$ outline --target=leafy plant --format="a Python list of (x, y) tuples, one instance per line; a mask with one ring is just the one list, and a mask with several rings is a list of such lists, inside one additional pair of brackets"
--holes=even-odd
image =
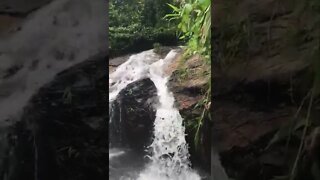
[[(164, 18), (170, 21), (178, 21), (178, 32), (180, 39), (185, 41), (187, 45), (184, 55), (184, 59), (196, 54), (201, 55), (201, 59), (203, 59), (206, 64), (211, 65), (211, 0), (188, 0), (180, 2), (180, 5), (176, 6), (172, 4), (168, 4), (173, 11), (171, 14), (167, 14)], [(208, 86), (205, 94), (203, 98), (194, 108), (203, 108), (201, 115), (196, 120), (194, 128), (195, 128), (195, 136), (194, 141), (196, 149), (200, 143), (201, 139), (201, 130), (205, 119), (210, 118), (211, 94), (211, 78), (209, 78)], [(188, 72), (187, 69), (180, 69), (180, 75), (182, 78), (186, 77)]]
[(168, 42), (167, 44), (178, 41), (175, 34), (176, 28), (166, 21), (165, 22), (162, 18), (169, 10), (168, 6), (164, 6), (166, 2), (170, 2), (173, 0), (167, 0), (163, 2), (162, 0), (111, 0), (109, 10), (109, 44), (110, 54), (113, 56), (131, 52), (140, 51), (145, 49), (152, 48), (152, 44), (155, 42)]
[(211, 51), (211, 0), (189, 0), (189, 1), (181, 3), (179, 7), (172, 4), (167, 4), (173, 9), (173, 13), (167, 15), (164, 17), (170, 21), (174, 20), (178, 20), (179, 22), (178, 26), (180, 39), (187, 41), (187, 46), (186, 55), (190, 55), (199, 54), (203, 55), (207, 63), (210, 63)]
[(210, 121), (211, 119), (211, 113), (210, 115), (211, 109), (211, 82), (209, 82), (209, 87), (202, 101), (195, 106), (195, 109), (197, 106), (201, 106), (203, 109), (202, 113), (200, 117), (198, 117), (196, 127), (195, 137), (194, 140), (196, 149), (198, 149), (198, 147), (202, 138), (201, 137), (201, 129), (203, 125), (205, 119), (208, 118)]

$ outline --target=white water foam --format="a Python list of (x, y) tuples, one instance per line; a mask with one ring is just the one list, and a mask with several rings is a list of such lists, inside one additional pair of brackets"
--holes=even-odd
[(161, 59), (151, 50), (130, 57), (130, 59), (125, 63), (118, 67), (116, 71), (110, 75), (109, 84), (110, 89), (109, 96), (109, 101), (112, 102), (117, 96), (119, 92), (132, 82), (145, 78), (150, 78), (154, 83), (157, 89), (157, 93), (159, 98), (159, 106), (157, 107), (156, 118), (154, 124), (154, 136), (152, 144), (150, 146), (151, 153), (149, 157), (151, 161), (146, 167), (144, 171), (139, 174), (138, 180), (201, 180), (200, 176), (191, 169), (190, 166), (188, 147), (185, 138), (185, 129), (183, 125), (183, 120), (179, 112), (174, 106), (174, 98), (172, 93), (168, 89), (167, 84), (169, 76), (165, 75), (163, 70), (176, 57), (177, 53), (175, 50), (170, 51), (165, 59)]
[(109, 152), (109, 160), (111, 160), (116, 157), (123, 155), (125, 152), (126, 151), (115, 148), (112, 148), (114, 149), (110, 149)]
[(119, 92), (123, 89), (129, 84), (135, 81), (148, 77), (149, 69), (149, 68), (151, 64), (159, 59), (159, 56), (152, 51), (154, 50), (150, 50), (134, 55), (130, 56), (130, 58), (124, 63), (117, 68), (116, 71), (109, 75), (109, 102), (111, 102), (115, 99)]
[[(6, 37), (6, 39), (0, 39), (0, 126), (12, 125), (11, 119), (19, 119), (19, 115), (30, 99), (44, 84), (49, 82), (54, 78), (56, 74), (79, 63), (84, 61), (93, 56), (107, 50), (107, 45), (106, 24), (104, 24), (107, 11), (107, 2), (99, 0), (54, 0), (49, 4), (29, 15), (21, 25), (21, 30)], [(15, 66), (22, 67), (15, 74), (7, 78), (3, 78), (7, 71)], [(6, 122), (9, 118), (10, 122)]]

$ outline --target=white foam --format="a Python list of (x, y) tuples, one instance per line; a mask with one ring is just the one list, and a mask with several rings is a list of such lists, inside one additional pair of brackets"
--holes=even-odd
[[(1, 126), (9, 125), (3, 120), (16, 118), (30, 99), (44, 84), (49, 82), (54, 78), (56, 74), (89, 58), (103, 51), (107, 50), (107, 43), (106, 26), (103, 22), (107, 23), (105, 19), (107, 12), (107, 2), (99, 0), (56, 0), (30, 15), (24, 22), (20, 31), (5, 39), (0, 39), (0, 76), (9, 68), (20, 64), (24, 67), (13, 76), (0, 81), (0, 121)], [(34, 70), (29, 67), (37, 60), (39, 65)], [(5, 90), (10, 88), (10, 92)]]
[(126, 153), (124, 152), (126, 151), (114, 148), (112, 149), (110, 149), (109, 152), (109, 160), (113, 160), (112, 159), (120, 156)]
[(109, 102), (111, 102), (115, 99), (119, 92), (123, 89), (129, 84), (138, 80), (148, 77), (149, 69), (151, 64), (156, 61), (159, 60), (159, 56), (152, 51), (154, 50), (149, 50), (138, 54), (130, 56), (130, 58), (124, 63), (117, 68), (116, 71), (109, 75)]

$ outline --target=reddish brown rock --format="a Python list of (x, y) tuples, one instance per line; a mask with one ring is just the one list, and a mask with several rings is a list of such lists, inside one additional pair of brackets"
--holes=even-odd
[(281, 127), (291, 119), (294, 108), (288, 107), (284, 109), (278, 109), (271, 112), (254, 111), (249, 107), (245, 107), (235, 103), (231, 102), (222, 102), (216, 101), (213, 110), (214, 120), (213, 133), (220, 138), (213, 144), (218, 147), (219, 147), (220, 151), (226, 152), (232, 150), (232, 148), (245, 148), (251, 145), (257, 141), (264, 136), (276, 130)]

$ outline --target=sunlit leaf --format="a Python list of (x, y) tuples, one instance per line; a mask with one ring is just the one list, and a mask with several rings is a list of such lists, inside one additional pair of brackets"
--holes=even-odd
[(211, 1), (209, 0), (199, 0), (199, 3), (202, 8), (205, 9), (211, 4)]
[(192, 11), (192, 5), (188, 3), (188, 4), (185, 5), (185, 9), (188, 14)]
[(174, 11), (179, 12), (179, 9), (175, 6), (171, 4), (167, 3), (169, 7), (170, 6)]

